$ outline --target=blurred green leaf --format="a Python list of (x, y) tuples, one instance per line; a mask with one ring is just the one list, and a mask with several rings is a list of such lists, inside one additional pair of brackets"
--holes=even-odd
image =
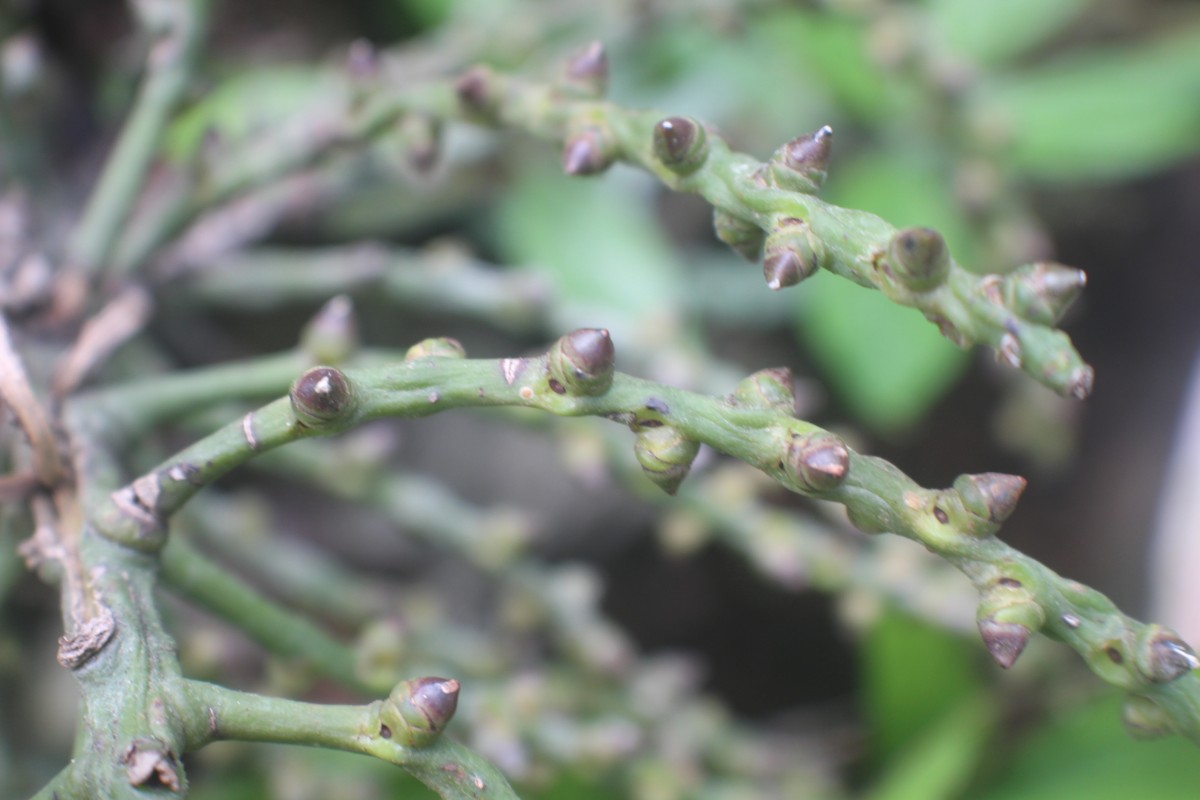
[(996, 2), (980, 2), (976, 0), (926, 0), (933, 23), (941, 38), (951, 50), (980, 64), (998, 64), (1011, 59), (1040, 45), (1058, 33), (1079, 16), (1093, 0), (1004, 0)]
[(1121, 697), (1111, 695), (1046, 725), (1028, 738), (993, 786), (974, 795), (975, 800), (1070, 800), (1076, 798), (1091, 800), (1128, 800), (1133, 797), (1160, 800), (1193, 800), (1200, 792), (1200, 761), (1192, 744), (1179, 737), (1143, 742), (1131, 740), (1120, 723)]
[(571, 179), (545, 166), (530, 166), (522, 171), (498, 211), (496, 230), (500, 249), (508, 262), (544, 272), (553, 281), (555, 297), (562, 299), (556, 311), (563, 327), (604, 326), (612, 330), (619, 344), (622, 333), (673, 311), (671, 302), (682, 295), (680, 263), (656, 221), (649, 194), (622, 184), (621, 178), (643, 179), (631, 173), (611, 174), (602, 180)]
[(337, 86), (331, 71), (312, 64), (278, 65), (246, 69), (219, 82), (218, 87), (180, 115), (167, 130), (164, 145), (167, 155), (176, 160), (186, 160), (194, 154), (206, 132), (211, 130), (225, 140), (237, 140), (269, 126), (275, 126), (327, 99), (337, 96)]
[[(863, 644), (862, 667), (864, 697), (876, 756), (885, 761), (904, 751), (910, 743), (926, 735), (936, 738), (934, 727), (968, 698), (976, 698), (984, 685), (978, 667), (978, 648), (975, 642), (893, 609), (887, 609), (871, 628)], [(967, 727), (974, 719), (981, 725), (986, 711), (980, 706), (960, 720), (945, 723)], [(964, 752), (960, 756), (965, 759), (970, 753)]]
[(1200, 27), (1132, 46), (1111, 46), (1065, 56), (1053, 63), (993, 80), (979, 91), (976, 127), (998, 126), (1001, 132), (1011, 137), (1011, 161), (1016, 168), (1042, 180), (1118, 179), (1165, 167), (1183, 157), (1200, 152)]
[[(968, 356), (942, 337), (918, 311), (893, 304), (877, 292), (823, 274), (798, 288), (803, 297), (797, 318), (799, 334), (858, 418), (879, 432), (896, 433), (917, 421), (955, 381), (967, 364)], [(937, 228), (944, 235), (959, 263), (970, 264), (977, 249), (967, 222), (955, 203), (935, 159), (899, 152), (866, 154), (848, 163), (835, 164), (825, 196), (838, 205), (872, 211), (898, 227), (921, 225)]]
[(531, 800), (618, 800), (622, 795), (576, 772), (568, 771), (561, 774), (547, 787), (538, 791), (533, 791), (522, 793)]
[(984, 692), (965, 699), (949, 710), (923, 734), (910, 743), (888, 766), (885, 774), (865, 796), (866, 800), (939, 800), (959, 797), (973, 776), (982, 757), (996, 718), (994, 704)]

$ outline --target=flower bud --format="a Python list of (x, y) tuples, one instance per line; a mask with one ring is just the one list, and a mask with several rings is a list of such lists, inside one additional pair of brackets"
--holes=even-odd
[(498, 78), (492, 70), (485, 66), (474, 66), (456, 80), (454, 88), (460, 103), (464, 109), (482, 117), (489, 118), (495, 115), (498, 98)]
[(849, 451), (839, 437), (824, 431), (817, 431), (806, 435), (793, 435), (788, 447), (784, 464), (785, 474), (804, 491), (818, 494), (832, 490), (843, 482), (849, 470)]
[(688, 439), (674, 426), (663, 426), (643, 428), (635, 438), (634, 448), (635, 456), (647, 476), (669, 495), (674, 495), (689, 471), (699, 449), (699, 443)]
[(594, 40), (569, 59), (564, 69), (563, 84), (573, 96), (585, 98), (602, 98), (607, 90), (609, 69), (606, 51), (602, 43)]
[(748, 261), (758, 262), (766, 236), (758, 226), (743, 220), (719, 209), (714, 209), (713, 220), (714, 231), (719, 240), (730, 247)]
[(773, 183), (780, 188), (807, 193), (814, 193), (822, 186), (827, 174), (827, 165), (831, 148), (833, 131), (827, 124), (814, 133), (801, 136), (786, 143), (776, 151), (768, 162), (768, 172)]
[(999, 579), (984, 590), (977, 611), (977, 623), (983, 641), (994, 661), (1004, 669), (1010, 668), (1023, 651), (1033, 632), (1041, 629), (1045, 622), (1045, 611), (1019, 579), (1010, 577)]
[(967, 511), (980, 519), (995, 523), (1000, 523), (1007, 519), (1014, 510), (1021, 495), (1027, 484), (1026, 480), (1019, 476), (996, 473), (984, 473), (975, 475), (966, 474), (958, 476), (953, 485)]
[(605, 393), (612, 384), (615, 360), (615, 352), (609, 333), (606, 329), (585, 329), (576, 330), (560, 338), (551, 349), (548, 355), (548, 366), (552, 390), (560, 394), (568, 393), (582, 395), (597, 396)]
[(1150, 698), (1138, 695), (1131, 695), (1126, 699), (1122, 712), (1122, 720), (1130, 736), (1139, 740), (1148, 740), (1160, 738), (1174, 732), (1174, 726), (1170, 716)]
[(739, 382), (730, 398), (731, 404), (741, 408), (768, 409), (778, 410), (791, 415), (795, 414), (796, 397), (794, 381), (790, 369), (783, 367), (759, 370)]
[(459, 681), (437, 677), (423, 677), (402, 682), (395, 687), (378, 712), (380, 726), (378, 732), (381, 737), (409, 747), (420, 748), (431, 745), (440, 735), (452, 718), (456, 710), (460, 686)]
[(1052, 326), (1056, 324), (1067, 309), (1086, 285), (1087, 277), (1083, 271), (1051, 262), (1039, 262), (1020, 267), (1003, 278), (1001, 292), (1006, 304), (1020, 316), (1043, 325)]
[(671, 171), (681, 175), (690, 174), (699, 168), (707, 157), (709, 146), (706, 133), (701, 125), (693, 119), (682, 117), (670, 117), (656, 124), (653, 135), (653, 147), (656, 157)]
[(825, 254), (824, 245), (804, 221), (794, 218), (784, 218), (766, 238), (764, 249), (763, 271), (768, 287), (773, 291), (796, 284), (816, 273), (824, 260)]
[(950, 269), (950, 257), (944, 238), (937, 232), (928, 228), (910, 228), (898, 232), (889, 243), (887, 254), (887, 264), (895, 278), (906, 287), (915, 291), (927, 291), (935, 288), (945, 281)]
[(289, 394), (293, 411), (298, 421), (305, 426), (315, 428), (329, 427), (333, 423), (348, 416), (353, 411), (355, 404), (353, 390), (345, 374), (334, 368), (325, 365), (308, 369), (294, 383)]
[(438, 358), (461, 359), (466, 357), (465, 349), (459, 341), (450, 337), (436, 337), (423, 340), (412, 346), (406, 351), (405, 362), (426, 358)]
[(573, 176), (583, 176), (596, 174), (605, 171), (615, 160), (616, 143), (605, 129), (595, 126), (587, 126), (569, 135), (564, 142), (562, 161), (564, 172)]
[(1165, 683), (1173, 681), (1199, 668), (1200, 660), (1190, 646), (1173, 631), (1159, 625), (1148, 625), (1139, 638), (1134, 659), (1139, 673), (1154, 683)]
[(358, 333), (352, 300), (346, 295), (338, 295), (327, 302), (305, 327), (301, 334), (301, 348), (318, 363), (337, 364), (344, 362), (358, 346)]

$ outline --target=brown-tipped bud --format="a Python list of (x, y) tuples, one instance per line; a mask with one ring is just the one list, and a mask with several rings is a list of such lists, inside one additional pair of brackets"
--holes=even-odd
[(588, 98), (602, 98), (607, 90), (609, 71), (607, 54), (602, 42), (593, 41), (569, 59), (564, 69), (563, 84), (573, 95)]
[(693, 119), (682, 117), (669, 117), (656, 124), (653, 135), (653, 148), (655, 154), (662, 164), (675, 173), (683, 175), (693, 172), (702, 165), (708, 154), (709, 146), (706, 133), (702, 125)]
[(609, 133), (601, 128), (590, 125), (568, 136), (564, 142), (562, 161), (564, 172), (573, 176), (583, 176), (597, 174), (609, 168), (615, 159), (616, 151), (616, 144)]
[(669, 495), (674, 495), (689, 471), (699, 449), (699, 443), (685, 438), (679, 430), (672, 426), (660, 426), (642, 429), (635, 438), (634, 448), (635, 456), (647, 476)]
[(1122, 710), (1122, 721), (1131, 737), (1140, 740), (1150, 740), (1160, 738), (1174, 732), (1174, 726), (1169, 714), (1148, 697), (1137, 695), (1130, 695), (1126, 700)]
[(786, 218), (779, 223), (766, 238), (764, 249), (763, 270), (768, 287), (774, 291), (796, 284), (816, 273), (820, 268), (825, 259), (825, 247), (806, 222), (795, 218)]
[(454, 88), (460, 103), (466, 110), (480, 116), (489, 117), (494, 115), (498, 98), (497, 75), (487, 66), (474, 66), (456, 80)]
[(821, 493), (834, 489), (844, 481), (849, 469), (849, 451), (840, 438), (828, 432), (820, 431), (804, 435), (794, 435), (789, 444), (783, 466), (787, 474), (800, 488), (808, 492)]
[(1010, 308), (1023, 317), (1040, 324), (1051, 326), (1057, 323), (1068, 308), (1086, 286), (1087, 278), (1083, 271), (1051, 262), (1040, 262), (1022, 266), (1003, 278), (1002, 295)]
[(1029, 641), (1031, 634), (1031, 630), (1020, 624), (999, 622), (993, 619), (980, 619), (978, 625), (981, 637), (991, 657), (1002, 669), (1009, 669), (1021, 654)]
[(958, 476), (953, 485), (967, 511), (979, 518), (994, 523), (1003, 522), (1012, 514), (1027, 483), (1023, 477), (999, 473), (985, 473), (973, 475), (967, 474)]
[(339, 295), (328, 301), (305, 327), (301, 335), (301, 348), (317, 362), (336, 365), (344, 362), (357, 348), (359, 340), (357, 324), (351, 299), (345, 295)]
[(567, 393), (594, 396), (604, 394), (612, 384), (615, 361), (615, 351), (609, 332), (605, 329), (585, 329), (576, 330), (560, 338), (551, 349), (548, 355), (548, 365), (552, 390), (558, 393)]
[(334, 423), (347, 418), (356, 406), (352, 387), (344, 373), (337, 369), (326, 366), (319, 366), (308, 370), (295, 381), (290, 392), (291, 406), (298, 421), (305, 426), (315, 428), (329, 427)]
[(773, 183), (780, 188), (807, 193), (815, 193), (825, 181), (833, 134), (832, 128), (827, 124), (814, 133), (801, 136), (786, 143), (774, 153), (768, 163), (768, 172)]
[(1135, 662), (1140, 673), (1149, 680), (1156, 683), (1165, 683), (1173, 681), (1199, 668), (1200, 660), (1192, 648), (1173, 631), (1159, 625), (1148, 625), (1139, 638), (1138, 645), (1135, 651)]
[(887, 263), (893, 276), (907, 288), (917, 291), (928, 291), (942, 284), (950, 272), (950, 255), (944, 239), (938, 232), (928, 228), (910, 228), (898, 232), (888, 245)]
[(445, 729), (456, 711), (460, 686), (458, 680), (436, 677), (424, 677), (402, 682), (396, 686), (379, 710), (379, 736), (408, 747), (421, 748), (431, 745)]
[(436, 337), (423, 340), (412, 346), (406, 352), (405, 361), (413, 361), (425, 358), (437, 358), (462, 359), (466, 357), (465, 349), (459, 341), (450, 337)]
[(764, 369), (754, 373), (739, 382), (730, 398), (731, 404), (744, 408), (751, 408), (779, 410), (792, 416), (795, 412), (796, 399), (794, 379), (790, 370), (785, 367)]
[(713, 218), (713, 226), (717, 238), (748, 261), (757, 262), (761, 254), (766, 235), (757, 225), (739, 218), (719, 209), (714, 209)]

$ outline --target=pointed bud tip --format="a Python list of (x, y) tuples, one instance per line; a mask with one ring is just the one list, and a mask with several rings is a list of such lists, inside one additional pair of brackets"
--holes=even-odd
[(607, 53), (603, 44), (598, 40), (590, 43), (568, 60), (566, 68), (566, 75), (568, 79), (587, 88), (592, 96), (602, 96), (607, 88), (608, 74), (609, 70)]
[(353, 391), (346, 375), (334, 367), (320, 366), (307, 370), (294, 383), (290, 392), (291, 405), (298, 420), (307, 426), (318, 427), (326, 425), (350, 413), (354, 405)]
[(604, 171), (612, 164), (612, 158), (606, 153), (598, 133), (590, 130), (568, 138), (564, 143), (563, 158), (563, 169), (566, 174), (574, 176), (583, 176), (596, 174)]
[(1000, 473), (982, 473), (984, 474), (963, 475), (956, 479), (954, 486), (968, 511), (983, 519), (996, 523), (1004, 522), (1014, 511), (1023, 492), (1027, 485), (1026, 479), (1020, 476)]
[(992, 658), (1002, 669), (1009, 669), (1014, 664), (1025, 648), (1031, 636), (1031, 631), (1021, 624), (998, 622), (992, 619), (983, 619), (978, 625), (982, 639)]
[(686, 174), (696, 170), (703, 162), (707, 154), (707, 137), (702, 126), (694, 120), (684, 117), (669, 117), (658, 122), (655, 126), (653, 136), (653, 144), (655, 153), (664, 166), (679, 174)]
[(1200, 668), (1200, 659), (1188, 644), (1172, 632), (1160, 628), (1152, 637), (1149, 646), (1149, 657), (1146, 671), (1149, 678), (1156, 683), (1165, 683), (1173, 681), (1195, 670)]

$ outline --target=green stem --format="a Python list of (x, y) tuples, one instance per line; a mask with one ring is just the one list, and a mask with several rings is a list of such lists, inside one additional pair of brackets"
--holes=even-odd
[(517, 797), (504, 777), (493, 766), (465, 747), (443, 734), (427, 747), (410, 747), (380, 734), (380, 701), (364, 706), (320, 705), (239, 692), (196, 681), (185, 681), (184, 688), (193, 717), (188, 722), (188, 750), (195, 750), (214, 740), (239, 740), (317, 746), (364, 754), (402, 767), (446, 800), (500, 800)]
[(97, 271), (106, 267), (108, 258), (136, 200), (166, 124), (185, 92), (189, 83), (192, 65), (204, 31), (208, 0), (177, 0), (170, 13), (174, 16), (170, 29), (155, 38), (148, 57), (148, 71), (133, 109), (87, 205), (70, 246), (71, 259), (88, 271)]

